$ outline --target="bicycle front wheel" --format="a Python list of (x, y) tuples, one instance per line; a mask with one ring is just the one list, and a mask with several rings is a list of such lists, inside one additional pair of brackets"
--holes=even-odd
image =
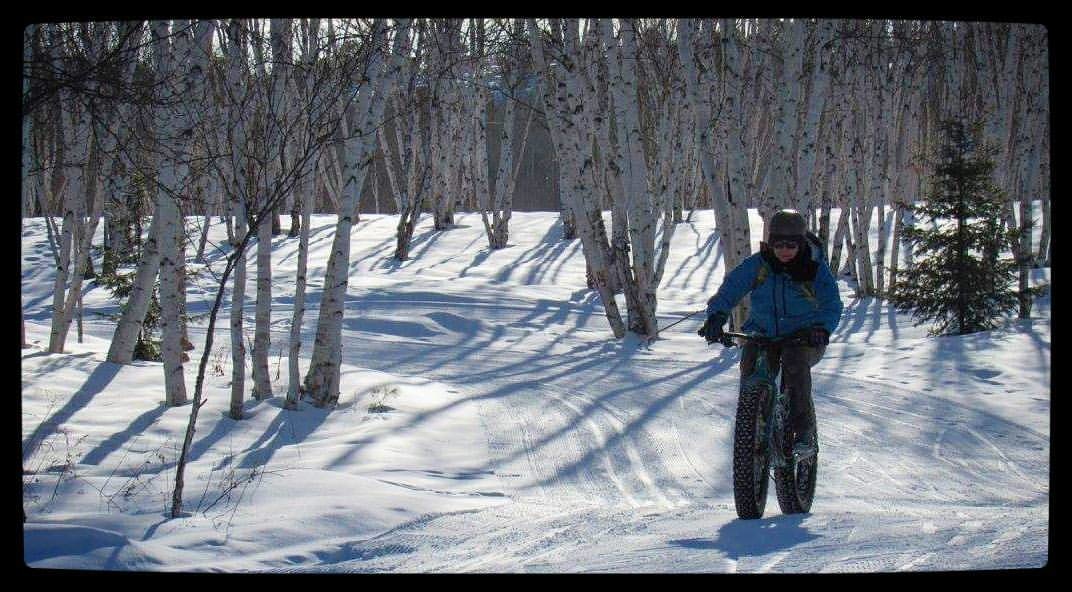
[(767, 425), (770, 418), (772, 394), (768, 384), (758, 384), (750, 387), (740, 394), (735, 418), (733, 470), (734, 496), (736, 512), (741, 519), (756, 519), (763, 515), (767, 496), (770, 453), (767, 437)]

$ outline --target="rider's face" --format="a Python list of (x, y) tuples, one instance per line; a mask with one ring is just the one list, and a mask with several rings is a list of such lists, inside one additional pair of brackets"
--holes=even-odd
[(787, 263), (795, 257), (799, 248), (799, 243), (786, 241), (787, 242), (778, 241), (772, 247), (775, 255), (778, 260), (783, 263)]

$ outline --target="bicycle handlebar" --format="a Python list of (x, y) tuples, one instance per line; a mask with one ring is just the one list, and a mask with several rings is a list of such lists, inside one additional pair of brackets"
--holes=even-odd
[(802, 336), (797, 334), (793, 334), (777, 337), (773, 337), (757, 333), (744, 333), (729, 331), (724, 331), (718, 342), (725, 347), (734, 347), (737, 345), (732, 338), (739, 338), (755, 342), (761, 345), (767, 345), (775, 343), (788, 341), (798, 343), (806, 343), (806, 339)]

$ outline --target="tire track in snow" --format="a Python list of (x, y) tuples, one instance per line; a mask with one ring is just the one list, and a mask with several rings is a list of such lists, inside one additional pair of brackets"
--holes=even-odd
[(707, 480), (692, 461), (690, 456), (687, 452), (682, 444), (682, 440), (678, 429), (675, 422), (671, 421), (670, 425), (679, 454), (697, 477), (702, 482), (709, 488), (713, 488), (712, 484), (707, 481)]
[[(643, 426), (630, 428), (631, 423), (635, 423), (626, 411), (598, 398), (593, 401), (589, 396), (575, 391), (548, 387), (562, 394), (584, 402), (590, 408), (597, 407), (605, 413), (589, 413), (590, 418), (606, 418), (612, 434), (606, 441), (622, 447), (628, 463), (628, 474), (641, 484), (639, 488), (634, 486), (634, 491), (646, 491), (649, 495), (645, 497), (666, 508), (671, 508), (687, 503), (685, 494), (678, 488), (673, 486), (676, 479), (666, 463), (663, 448), (655, 440), (654, 436)], [(579, 408), (577, 413), (584, 413)]]
[[(462, 512), (427, 516), (367, 540), (348, 544), (348, 550), (353, 559), (340, 561), (332, 566), (290, 569), (285, 571), (351, 571), (374, 572), (394, 571), (407, 573), (527, 571), (526, 567), (555, 554), (566, 554), (600, 540), (621, 523), (620, 515), (595, 506), (571, 505), (568, 509), (555, 511), (559, 504), (519, 502), (515, 504), (471, 512)], [(403, 549), (405, 553), (390, 554), (375, 551), (379, 549)], [(569, 565), (569, 561), (563, 560), (555, 565)]]
[[(551, 389), (544, 387), (542, 390), (561, 405), (569, 410), (587, 426), (587, 433), (596, 445), (589, 448), (587, 454), (582, 450), (578, 460), (582, 459), (591, 454), (598, 457), (606, 472), (606, 476), (615, 486), (625, 502), (635, 508), (643, 505), (632, 492), (630, 487), (626, 485), (622, 477), (623, 472), (616, 467), (621, 461), (608, 448), (608, 443), (614, 436), (622, 434), (611, 428), (612, 436), (606, 436), (603, 429), (593, 418), (594, 414), (589, 414)], [(573, 471), (580, 471), (591, 478), (591, 473), (586, 469), (594, 463), (585, 463), (582, 467), (574, 463)], [(575, 429), (570, 429), (569, 433), (574, 437)], [(625, 474), (631, 474), (626, 469)]]
[[(608, 456), (603, 463), (608, 479), (592, 473), (592, 463), (582, 465), (577, 462), (601, 447), (605, 439), (596, 423), (587, 422), (584, 429), (561, 430), (559, 426), (568, 425), (583, 415), (577, 407), (541, 387), (532, 392), (533, 396), (523, 400), (530, 401), (535, 400), (544, 403), (535, 410), (531, 405), (506, 407), (505, 403), (500, 403), (506, 411), (503, 416), (521, 417), (516, 424), (520, 432), (519, 449), (505, 451), (508, 458), (522, 455), (527, 459), (531, 474), (528, 487), (537, 486), (540, 492), (540, 499), (557, 501), (572, 500), (594, 503), (605, 500), (624, 498), (627, 503), (635, 504)], [(537, 425), (527, 418), (540, 418)]]
[[(903, 397), (907, 405), (914, 404), (918, 409), (921, 400), (926, 401), (925, 405), (941, 405), (948, 406), (959, 415), (967, 413), (982, 413), (989, 416), (994, 421), (1009, 425), (1016, 431), (1025, 433), (1038, 440), (1049, 442), (1050, 435), (1039, 432), (1028, 426), (1019, 424), (1001, 417), (991, 415), (984, 411), (958, 403), (949, 399), (910, 389), (895, 383), (846, 375), (841, 373), (821, 370), (812, 367), (813, 385), (813, 392), (816, 396), (823, 397), (833, 396), (824, 391), (814, 379), (818, 376), (824, 377), (824, 380), (836, 380), (850, 383), (854, 382), (867, 387), (867, 390), (893, 391)], [(856, 402), (882, 407), (874, 403), (866, 402), (857, 399), (842, 397), (845, 401)], [(935, 416), (919, 416), (925, 421), (935, 421)], [(884, 407), (887, 409), (904, 412), (901, 408)]]
[[(661, 441), (657, 433), (646, 426), (639, 426), (629, 439), (629, 446), (643, 470), (641, 477), (647, 477), (646, 484), (655, 490), (656, 494), (665, 501), (666, 507), (676, 507), (688, 504), (687, 494), (679, 486), (679, 481), (672, 468), (673, 463), (668, 463), (668, 451), (675, 447)], [(631, 419), (626, 411), (604, 400), (597, 400), (598, 404), (605, 409), (625, 428)], [(673, 441), (677, 450), (681, 450), (680, 441), (674, 436)], [(649, 467), (654, 469), (655, 479), (651, 478), (647, 470)], [(691, 464), (686, 458), (686, 463)]]
[(1010, 459), (992, 440), (988, 438), (982, 433), (966, 425), (963, 429), (997, 453), (997, 454), (1003, 462), (1006, 468), (1010, 469), (1018, 475), (1022, 480), (1030, 480), (1030, 478), (1023, 472), (1018, 464)]

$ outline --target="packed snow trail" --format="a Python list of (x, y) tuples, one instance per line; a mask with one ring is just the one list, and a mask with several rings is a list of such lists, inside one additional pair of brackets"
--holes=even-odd
[[(495, 471), (506, 495), (526, 509), (495, 508), (472, 514), (428, 518), (349, 548), (356, 558), (324, 569), (427, 571), (465, 569), (503, 571), (534, 569), (569, 570), (583, 551), (594, 557), (621, 554), (622, 532), (649, 531), (658, 518), (676, 524), (683, 515), (701, 523), (735, 520), (729, 476), (729, 454), (736, 389), (736, 352), (696, 344), (696, 361), (671, 361), (657, 357), (659, 342), (647, 349), (633, 339), (547, 355), (547, 347), (524, 352), (526, 307), (471, 298), (436, 299), (428, 293), (396, 293), (394, 301), (351, 297), (357, 320), (351, 323), (343, 362), (396, 374), (428, 377), (466, 389), (470, 400), (480, 401)], [(802, 517), (779, 516), (773, 497), (768, 503), (767, 525), (796, 520), (798, 531), (810, 524), (838, 524), (819, 518), (831, 512), (871, 522), (889, 519), (907, 540), (898, 554), (877, 558), (863, 549), (881, 544), (861, 535), (883, 529), (854, 526), (836, 546), (847, 551), (834, 562), (818, 564), (799, 548), (818, 536), (803, 536), (777, 564), (749, 565), (746, 570), (800, 571), (981, 568), (994, 558), (951, 558), (951, 548), (974, 543), (1030, 556), (1044, 552), (1045, 521), (1029, 525), (1030, 507), (1047, 501), (1046, 437), (983, 411), (876, 382), (841, 376), (834, 366), (841, 353), (853, 351), (834, 340), (826, 360), (814, 369), (822, 448), (819, 483), (812, 514)], [(602, 566), (599, 570), (699, 570), (650, 553)], [(717, 527), (710, 538), (684, 537), (663, 552), (691, 555), (706, 545), (718, 551)], [(914, 555), (912, 537), (935, 539), (922, 555)], [(566, 326), (585, 326), (586, 312), (573, 312), (579, 318)], [(1010, 527), (981, 528), (997, 519)], [(413, 343), (412, 334), (424, 335), (430, 343)], [(725, 532), (734, 535), (751, 532), (742, 526)], [(508, 350), (490, 345), (517, 340)], [(476, 309), (482, 313), (479, 321), (465, 317)], [(483, 551), (495, 551), (493, 558), (476, 559)], [(549, 563), (558, 552), (566, 564)], [(552, 544), (561, 537), (568, 541), (564, 548)], [(589, 563), (579, 562), (576, 569), (592, 569)]]
[[(764, 518), (745, 522), (735, 516), (730, 470), (740, 350), (705, 345), (694, 332), (700, 320), (678, 324), (649, 346), (634, 337), (612, 340), (598, 301), (583, 287), (584, 265), (576, 244), (554, 238), (554, 214), (515, 214), (517, 245), (493, 253), (481, 248), (481, 224), (460, 225), (447, 233), (418, 233), (412, 262), (390, 261), (392, 217), (368, 218), (357, 231), (343, 330), (343, 391), (336, 411), (306, 410), (293, 417), (277, 409), (287, 380), (284, 363), (273, 401), (250, 405), (251, 421), (236, 425), (218, 420), (199, 429), (194, 448), (206, 457), (223, 446), (243, 451), (236, 464), (270, 471), (329, 450), (333, 460), (321, 469), (277, 476), (243, 499), (222, 540), (219, 526), (197, 517), (139, 528), (136, 516), (120, 525), (112, 515), (35, 516), (27, 530), (27, 546), (39, 550), (62, 534), (60, 524), (82, 529), (103, 554), (131, 556), (117, 567), (87, 556), (88, 568), (240, 571), (391, 572), (843, 572), (963, 570), (1039, 567), (1049, 562), (1049, 305), (1038, 307), (1045, 319), (962, 338), (932, 338), (880, 302), (853, 299), (850, 287), (841, 284), (847, 310), (822, 361), (812, 369), (820, 448), (819, 478), (811, 514), (782, 516), (771, 487)], [(679, 229), (660, 297), (661, 326), (677, 321), (716, 289), (722, 260), (701, 221)], [(361, 409), (374, 389), (354, 379), (358, 368), (384, 374), (385, 379), (427, 386), (401, 398), (420, 405), (377, 418)], [(287, 343), (294, 243), (280, 238), (276, 244), (272, 344)], [(60, 410), (73, 431), (84, 416), (98, 422), (87, 397)], [(47, 321), (45, 288), (23, 300), (29, 322)], [(83, 472), (129, 450), (97, 445), (84, 461)], [(359, 522), (371, 506), (412, 518), (383, 519), (384, 528)], [(115, 323), (87, 316), (86, 334), (109, 340)], [(203, 312), (212, 282), (191, 286), (190, 312)], [(331, 503), (323, 535), (300, 522), (319, 518), (318, 499)], [(47, 269), (26, 271), (26, 262), (47, 252), (28, 249), (23, 272), (48, 287)], [(315, 280), (304, 333), (312, 344), (317, 296)], [(103, 367), (77, 357), (67, 368), (96, 376)], [(219, 378), (209, 404), (226, 409), (225, 383)], [(93, 291), (86, 306), (108, 312), (115, 304)], [(34, 382), (47, 375), (48, 363), (33, 358)], [(190, 324), (194, 343), (203, 343), (204, 322)], [(251, 441), (254, 422), (276, 418)], [(264, 523), (282, 509), (298, 518)], [(322, 274), (323, 259), (312, 261), (311, 278)], [(165, 415), (173, 423), (187, 412), (180, 408)], [(227, 346), (226, 328), (219, 330), (217, 347)], [(329, 236), (321, 219), (313, 236)], [(215, 547), (222, 553), (209, 561), (204, 552)]]
[[(649, 348), (631, 339), (546, 356), (546, 349), (524, 350), (524, 337), (508, 349), (493, 349), (488, 344), (510, 340), (511, 327), (523, 326), (524, 307), (472, 302), (418, 300), (401, 293), (406, 317), (426, 327), (445, 324), (444, 344), (414, 344), (382, 331), (399, 325), (398, 309), (353, 298), (352, 305), (368, 323), (353, 322), (344, 362), (404, 375), (420, 375), (461, 386), (480, 402), (501, 489), (516, 503), (468, 513), (431, 517), (348, 547), (357, 559), (314, 568), (330, 571), (874, 571), (983, 569), (1044, 564), (1047, 522), (1037, 509), (1048, 497), (1048, 437), (991, 414), (947, 400), (837, 373), (838, 354), (854, 351), (835, 342), (813, 374), (821, 447), (820, 477), (811, 514), (783, 517), (771, 493), (764, 520), (737, 521), (733, 508), (729, 455), (737, 378), (735, 350), (707, 347), (697, 338), (695, 361), (666, 360), (658, 356), (659, 341)], [(479, 325), (460, 322), (473, 309), (483, 312)], [(573, 312), (566, 326), (585, 326), (585, 313)]]

